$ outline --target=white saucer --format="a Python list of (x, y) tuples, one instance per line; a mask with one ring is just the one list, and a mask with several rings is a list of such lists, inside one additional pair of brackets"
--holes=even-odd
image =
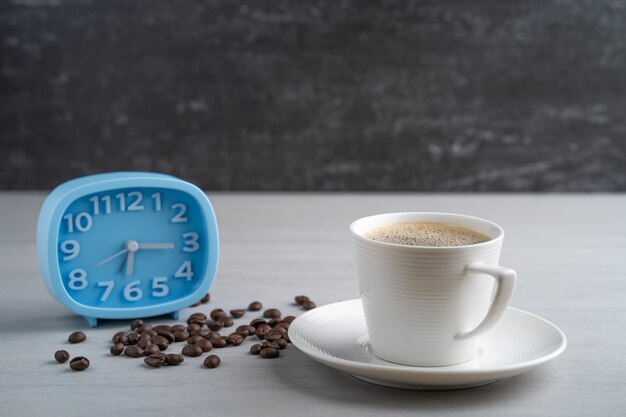
[(555, 325), (536, 315), (517, 309), (509, 307), (497, 325), (481, 338), (479, 355), (476, 359), (457, 365), (442, 367), (413, 367), (387, 362), (375, 356), (369, 342), (361, 301), (359, 299), (340, 302), (316, 308), (300, 316), (290, 324), (289, 335), (293, 344), (310, 357), (326, 365), (349, 373), (358, 378), (372, 383), (396, 388), (436, 390), (468, 388), (487, 384), (497, 380), (526, 372), (556, 357), (565, 350), (567, 343), (564, 333)]

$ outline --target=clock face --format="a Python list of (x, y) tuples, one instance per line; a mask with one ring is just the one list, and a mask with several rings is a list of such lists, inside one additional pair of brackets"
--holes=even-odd
[(206, 267), (208, 238), (204, 235), (205, 221), (201, 209), (196, 200), (187, 193), (177, 190), (157, 188), (123, 188), (87, 195), (72, 202), (63, 215), (59, 228), (59, 239), (57, 243), (57, 253), (63, 285), (70, 297), (78, 303), (92, 307), (127, 308), (152, 306), (178, 299), (190, 294), (200, 286)]

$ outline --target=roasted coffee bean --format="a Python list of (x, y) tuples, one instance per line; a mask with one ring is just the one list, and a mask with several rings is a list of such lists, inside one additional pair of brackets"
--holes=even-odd
[(130, 345), (125, 348), (124, 353), (125, 356), (136, 358), (144, 356), (145, 354), (143, 349), (136, 345)]
[(259, 354), (262, 358), (267, 359), (275, 358), (279, 357), (279, 350), (275, 348), (270, 347), (266, 347), (261, 350)]
[(216, 308), (211, 311), (210, 314), (211, 319), (216, 320), (217, 320), (221, 317), (223, 317), (227, 316), (226, 312), (224, 310), (220, 308)]
[(241, 335), (237, 333), (233, 333), (229, 335), (227, 340), (229, 344), (233, 345), (234, 346), (238, 346), (242, 344), (244, 342), (245, 338)]
[(191, 344), (193, 345), (187, 345), (183, 347), (182, 352), (183, 355), (193, 357), (201, 356), (203, 352), (201, 348), (195, 344)]
[(189, 332), (189, 336), (199, 336), (203, 337), (209, 333), (208, 331), (204, 329), (199, 329), (201, 330), (196, 330)]
[(200, 303), (205, 304), (209, 302), (210, 300), (210, 294), (208, 293), (205, 295), (204, 295), (200, 301)]
[(68, 352), (65, 350), (59, 350), (55, 352), (54, 357), (56, 361), (60, 363), (64, 363), (68, 360), (70, 356)]
[(172, 366), (176, 366), (184, 362), (184, 357), (178, 354), (172, 354), (174, 353), (170, 354), (166, 354), (165, 357), (165, 363), (168, 365)]
[(309, 300), (309, 297), (302, 295), (300, 295), (295, 297), (295, 301), (298, 305), (302, 305), (305, 301)]
[(138, 342), (140, 337), (139, 334), (135, 333), (130, 333), (127, 335), (127, 339), (126, 344), (129, 345), (134, 345)]
[(159, 353), (161, 350), (159, 346), (155, 344), (150, 344), (144, 351), (145, 355), (150, 355), (155, 353)]
[(156, 353), (149, 356), (144, 359), (144, 362), (151, 367), (159, 368), (165, 364), (165, 355), (161, 353)]
[(256, 329), (256, 333), (255, 331), (256, 336), (260, 339), (263, 339), (265, 334), (272, 330), (270, 326), (266, 324), (260, 324)]
[(197, 341), (195, 344), (197, 346), (201, 348), (203, 352), (209, 352), (213, 347), (213, 346), (210, 341), (207, 340), (203, 338), (202, 339)]
[(149, 330), (152, 330), (152, 325), (148, 324), (144, 324), (140, 326), (133, 330), (136, 330), (134, 331), (140, 334), (145, 334), (143, 333)]
[(145, 336), (147, 337), (141, 337), (137, 344), (137, 346), (143, 349), (145, 349), (149, 346), (153, 344), (152, 343), (150, 336)]
[(282, 319), (278, 318), (272, 318), (266, 323), (269, 325), (273, 328), (274, 327), (281, 323), (282, 323)]
[(160, 335), (156, 335), (158, 336), (153, 336), (151, 339), (152, 343), (156, 345), (161, 349), (159, 350), (166, 350), (169, 345), (169, 344), (168, 340), (164, 337)]
[(140, 319), (136, 319), (132, 321), (130, 325), (130, 329), (134, 331), (138, 328), (144, 324), (144, 321)]
[(71, 343), (75, 344), (76, 343), (80, 343), (86, 340), (86, 336), (83, 332), (79, 331), (78, 331), (71, 333), (68, 337), (68, 341)]
[(245, 314), (245, 309), (231, 309), (230, 312), (231, 316), (235, 318), (240, 318), (244, 316)]
[(208, 319), (204, 318), (197, 317), (193, 317), (188, 319), (188, 324), (197, 324), (201, 326), (203, 326), (207, 323)]
[(81, 371), (87, 369), (90, 365), (90, 361), (85, 357), (80, 356), (72, 358), (69, 365), (71, 369), (77, 371)]
[(186, 327), (185, 326), (181, 324), (179, 324), (171, 326), (171, 332), (173, 333), (182, 331), (186, 331)]
[(272, 342), (276, 344), (277, 344), (280, 350), (287, 348), (288, 344), (288, 342), (283, 338), (282, 338)]
[(221, 322), (223, 326), (224, 327), (228, 328), (233, 326), (234, 324), (233, 320), (228, 317), (224, 316), (222, 317), (221, 317), (215, 322)]
[(253, 302), (249, 304), (248, 309), (250, 311), (258, 311), (262, 309), (263, 307), (262, 303), (258, 301), (253, 301)]
[(284, 316), (283, 321), (285, 323), (290, 324), (295, 320), (295, 316), (290, 315), (285, 317)]
[(266, 318), (276, 318), (281, 316), (281, 311), (275, 308), (271, 308), (264, 311), (263, 316)]
[(218, 332), (209, 332), (208, 334), (204, 335), (204, 338), (210, 341), (213, 338), (220, 338), (221, 336), (222, 335)]
[(123, 343), (125, 346), (127, 343), (128, 332), (122, 331), (115, 333), (113, 337), (112, 338), (112, 342), (115, 343)]
[(190, 337), (189, 333), (184, 330), (180, 331), (177, 331), (173, 332), (174, 337), (176, 342), (186, 341)]
[(242, 336), (247, 337), (253, 334), (255, 334), (256, 330), (256, 328), (252, 326), (248, 325), (242, 325), (238, 327), (237, 326), (236, 332), (242, 335)]
[(157, 333), (161, 330), (166, 330), (171, 332), (171, 326), (167, 325), (158, 325), (153, 327), (153, 330), (157, 332)]
[(262, 324), (267, 324), (266, 320), (265, 320), (261, 318), (259, 318), (252, 320), (250, 323), (250, 325), (256, 328)]
[(173, 333), (172, 332), (168, 330), (163, 329), (156, 332), (161, 336), (165, 337), (168, 341), (168, 343), (172, 343), (175, 341), (175, 337)]
[(262, 349), (262, 345), (260, 344), (254, 344), (250, 349), (250, 353), (256, 355), (258, 355)]
[(227, 346), (227, 341), (221, 337), (217, 337), (209, 340), (213, 347), (216, 348), (223, 348)]
[(209, 355), (204, 361), (204, 366), (208, 367), (209, 368), (215, 368), (219, 366), (221, 362), (221, 359), (216, 355)]
[(192, 336), (187, 339), (187, 343), (190, 344), (194, 344), (199, 340), (204, 340), (206, 339), (202, 336), (197, 335), (193, 336)]
[(303, 309), (306, 310), (310, 310), (316, 308), (316, 304), (312, 301), (310, 300), (306, 300), (302, 305)]
[(110, 349), (110, 353), (115, 356), (117, 356), (121, 354), (124, 350), (124, 344), (122, 343), (117, 343), (113, 345), (112, 345)]
[(273, 342), (263, 342), (262, 344), (262, 348), (266, 348), (268, 347), (276, 349), (280, 349), (279, 345), (277, 343)]
[(157, 332), (150, 328), (145, 330), (141, 333), (141, 336), (151, 336), (149, 337), (156, 336), (158, 334)]
[(199, 330), (203, 327), (202, 326), (196, 323), (192, 323), (187, 326), (186, 330), (189, 332), (197, 330)]
[(243, 326), (239, 326), (236, 331), (237, 334), (241, 335), (244, 339), (248, 337), (250, 335), (249, 331), (245, 328), (240, 328)]
[(216, 320), (218, 321), (210, 321), (207, 323), (207, 327), (211, 330), (213, 331), (217, 331), (223, 328), (224, 327), (224, 323), (220, 320)]
[(282, 338), (282, 333), (278, 330), (271, 330), (264, 335), (264, 339), (271, 342)]
[(289, 323), (283, 322), (277, 324), (272, 328), (277, 329), (281, 329), (288, 330), (289, 326), (290, 326)]

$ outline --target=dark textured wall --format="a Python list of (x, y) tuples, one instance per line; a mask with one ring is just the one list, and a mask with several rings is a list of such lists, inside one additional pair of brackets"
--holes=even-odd
[(601, 0), (473, 1), (270, 1), (200, 0), (180, 1), (16, 0), (1, 3), (0, 146), (0, 189), (49, 188), (68, 178), (94, 172), (125, 169), (162, 171), (179, 175), (211, 190), (626, 190), (626, 2)]

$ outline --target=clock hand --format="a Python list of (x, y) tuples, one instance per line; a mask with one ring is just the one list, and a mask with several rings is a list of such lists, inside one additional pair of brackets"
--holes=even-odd
[(119, 270), (118, 268), (118, 273), (121, 273), (122, 269), (123, 270), (127, 260), (128, 256), (127, 254), (124, 258), (123, 262), (121, 264)]
[(130, 276), (133, 274), (134, 262), (134, 258), (135, 252), (139, 251), (139, 243), (134, 240), (128, 240), (125, 244), (128, 253), (126, 261), (126, 276)]
[(100, 266), (120, 256), (128, 251), (128, 249), (125, 249), (121, 251), (102, 261), (97, 264), (97, 266)]
[(138, 249), (174, 249), (175, 246), (174, 243), (139, 243), (138, 245)]

